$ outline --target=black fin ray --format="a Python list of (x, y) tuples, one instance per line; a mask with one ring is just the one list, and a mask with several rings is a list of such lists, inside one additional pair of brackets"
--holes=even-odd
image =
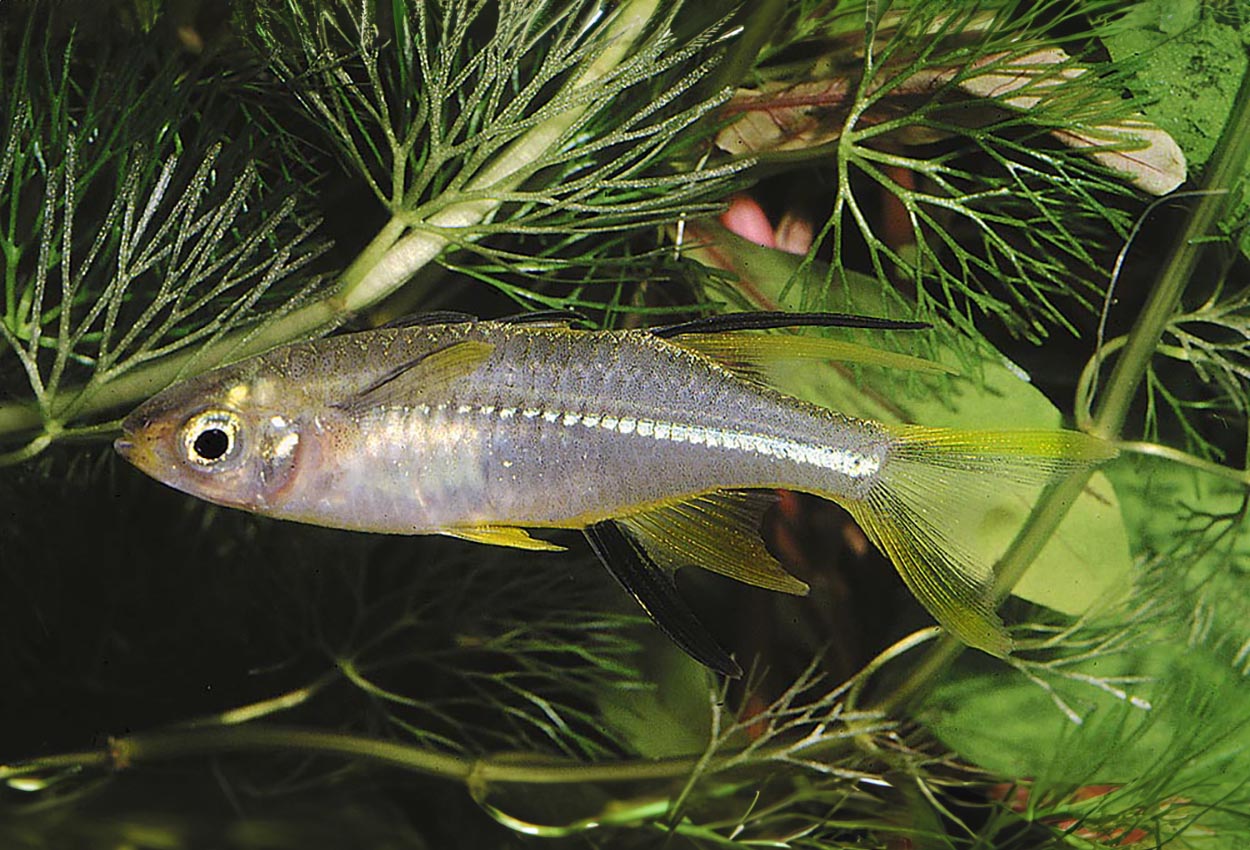
[(544, 309), (517, 313), (508, 315), (490, 320), (490, 321), (509, 324), (518, 324), (564, 326), (576, 321), (584, 322), (588, 321), (586, 316), (575, 311), (558, 309)]
[(410, 314), (396, 318), (380, 326), (387, 329), (443, 325), (463, 324), (487, 321), (509, 324), (560, 325), (575, 321), (587, 321), (587, 317), (575, 311), (555, 309), (545, 309), (520, 312), (486, 320), (475, 314), (453, 310), (439, 310)]
[(613, 521), (609, 520), (586, 527), (584, 533), (596, 555), (618, 582), (639, 604), (660, 630), (685, 652), (701, 664), (727, 677), (738, 678), (742, 676), (742, 668), (711, 635), (678, 593), (673, 572), (659, 567), (635, 540)]
[(479, 321), (479, 316), (465, 312), (452, 310), (437, 310), (420, 313), (408, 314), (396, 318), (378, 327), (388, 329), (439, 325), (464, 324)]
[(923, 330), (931, 327), (929, 323), (841, 313), (819, 312), (795, 313), (780, 311), (757, 311), (720, 314), (672, 324), (655, 326), (647, 329), (651, 334), (664, 338), (695, 333), (706, 334), (736, 331), (763, 330), (805, 326), (814, 327), (839, 327), (890, 330)]

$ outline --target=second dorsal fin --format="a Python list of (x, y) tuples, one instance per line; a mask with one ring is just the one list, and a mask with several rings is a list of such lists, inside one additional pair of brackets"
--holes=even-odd
[(838, 327), (889, 330), (918, 330), (930, 328), (929, 323), (841, 313), (821, 312), (793, 313), (781, 311), (750, 311), (744, 312), (719, 314), (667, 325), (655, 326), (648, 329), (653, 335), (665, 338), (694, 333), (704, 334), (740, 331), (752, 331), (799, 327)]
[(831, 360), (931, 374), (955, 374), (956, 370), (934, 361), (838, 340), (796, 335), (774, 335), (739, 332), (685, 333), (671, 337), (670, 342), (704, 355), (733, 370), (757, 379), (776, 364), (791, 361)]

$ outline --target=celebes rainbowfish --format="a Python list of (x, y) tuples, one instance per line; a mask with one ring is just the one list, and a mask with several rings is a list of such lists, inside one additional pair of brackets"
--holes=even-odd
[(764, 549), (758, 527), (774, 487), (815, 494), (844, 505), (873, 542), (888, 555), (913, 593), (939, 622), (970, 645), (1001, 655), (1011, 646), (988, 596), (988, 565), (978, 564), (943, 528), (943, 503), (970, 494), (951, 491), (971, 473), (1037, 481), (1114, 455), (1108, 443), (1071, 431), (964, 431), (884, 424), (848, 417), (776, 391), (759, 378), (764, 366), (780, 358), (851, 356), (917, 369), (927, 362), (808, 337), (763, 335), (748, 330), (802, 324), (896, 327), (898, 323), (832, 314), (738, 314), (655, 329), (592, 331), (572, 329), (564, 321), (482, 321), (441, 314), (428, 323), (349, 334), (284, 347), (187, 380), (155, 396), (126, 418), (117, 450), (143, 471), (170, 486), (218, 504), (317, 525), (381, 533), (446, 535), (522, 549), (553, 550), (562, 548), (528, 535), (526, 528), (581, 529), (605, 564), (663, 630), (696, 659), (723, 673), (738, 674), (738, 666), (699, 623), (677, 593), (672, 574), (682, 565), (695, 565), (753, 585), (794, 594), (808, 591)]

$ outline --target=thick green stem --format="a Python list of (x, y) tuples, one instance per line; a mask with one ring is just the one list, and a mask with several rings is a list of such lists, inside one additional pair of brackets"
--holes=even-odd
[(1250, 160), (1250, 72), (1243, 79), (1228, 122), (1207, 167), (1202, 187), (1209, 192), (1200, 198), (1172, 252), (1118, 359), (1094, 418), (1093, 433), (1107, 439), (1118, 436), (1126, 418), (1134, 396), (1168, 324), (1177, 314), (1183, 292), (1194, 275), (1206, 240), (1229, 212), (1234, 196), (1229, 190), (1239, 182)]
[[(1193, 276), (1205, 241), (1229, 212), (1231, 189), (1241, 178), (1250, 162), (1250, 73), (1244, 75), (1231, 115), (1206, 171), (1203, 187), (1210, 193), (1203, 195), (1179, 238), (1126, 342), (1091, 424), (1091, 433), (1108, 440), (1117, 440), (1156, 349), (1169, 321), (1176, 315), (1184, 289)], [(1021, 579), (1080, 494), (1092, 473), (1088, 470), (1074, 472), (1045, 490), (1022, 529), (996, 566), (995, 599), (1004, 600)], [(924, 657), (907, 681), (875, 708), (887, 714), (905, 707), (963, 651), (963, 645), (947, 636)]]
[(0, 782), (62, 769), (106, 768), (119, 771), (133, 765), (206, 755), (216, 756), (234, 752), (257, 753), (287, 752), (308, 755), (340, 756), (383, 764), (451, 780), (469, 782), (478, 787), (494, 783), (565, 784), (593, 782), (677, 779), (688, 775), (700, 759), (696, 756), (590, 764), (572, 762), (554, 763), (542, 757), (528, 763), (509, 756), (501, 759), (454, 756), (398, 742), (349, 733), (253, 723), (249, 724), (176, 729), (140, 733), (111, 740), (106, 748), (49, 756), (10, 765), (0, 765)]
[[(452, 236), (483, 222), (498, 209), (502, 201), (487, 198), (448, 204), (422, 221), (406, 221), (402, 214), (392, 218), (344, 273), (337, 289), (329, 296), (296, 309), (259, 329), (245, 334), (229, 334), (211, 345), (170, 355), (94, 385), (60, 391), (47, 405), (57, 419), (89, 416), (137, 402), (181, 378), (322, 331), (384, 300), (452, 243)], [(467, 193), (493, 192), (506, 193), (524, 181), (534, 163), (545, 155), (590, 107), (580, 106), (550, 119), (521, 135), (464, 186)], [(609, 74), (624, 61), (659, 6), (659, 0), (631, 0), (616, 9), (615, 18), (603, 36), (608, 46), (573, 84), (578, 88), (590, 85)], [(33, 401), (0, 403), (0, 436), (37, 430), (49, 424)]]

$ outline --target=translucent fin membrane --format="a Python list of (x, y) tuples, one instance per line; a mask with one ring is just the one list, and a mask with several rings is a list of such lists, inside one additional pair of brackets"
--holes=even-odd
[(471, 374), (491, 356), (495, 349), (493, 344), (467, 339), (424, 354), (410, 362), (400, 365), (354, 397), (335, 405), (346, 410), (363, 410), (392, 404), (402, 406), (422, 393), (435, 394), (446, 392), (448, 385)]
[(905, 425), (883, 427), (898, 439), (897, 456), (913, 458), (933, 466), (982, 472), (997, 472), (1027, 483), (1043, 482), (1055, 474), (1087, 466), (1115, 457), (1118, 451), (1112, 443), (1080, 432), (1056, 429), (1008, 431), (980, 430), (961, 430)]
[(644, 548), (650, 557), (663, 568), (674, 571), (682, 566), (696, 566), (754, 586), (796, 595), (806, 595), (809, 586), (788, 573), (766, 549), (760, 537), (760, 526), (763, 514), (776, 498), (769, 492), (727, 492), (714, 493), (622, 518), (618, 520)]
[(847, 342), (817, 337), (726, 332), (722, 333), (686, 333), (672, 337), (671, 342), (700, 353), (752, 378), (758, 378), (779, 364), (798, 361), (835, 361), (912, 371), (927, 374), (953, 374), (955, 370), (933, 361)]
[(897, 438), (879, 479), (865, 500), (843, 502), (872, 541), (891, 558), (907, 586), (940, 623), (969, 645), (1000, 656), (1010, 651), (1010, 640), (994, 610), (992, 564), (977, 558), (963, 542), (977, 535), (1005, 489), (1032, 503), (1043, 485), (1056, 476), (1115, 456), (1112, 445), (1084, 434), (1067, 431), (962, 431), (897, 425), (888, 430)]

